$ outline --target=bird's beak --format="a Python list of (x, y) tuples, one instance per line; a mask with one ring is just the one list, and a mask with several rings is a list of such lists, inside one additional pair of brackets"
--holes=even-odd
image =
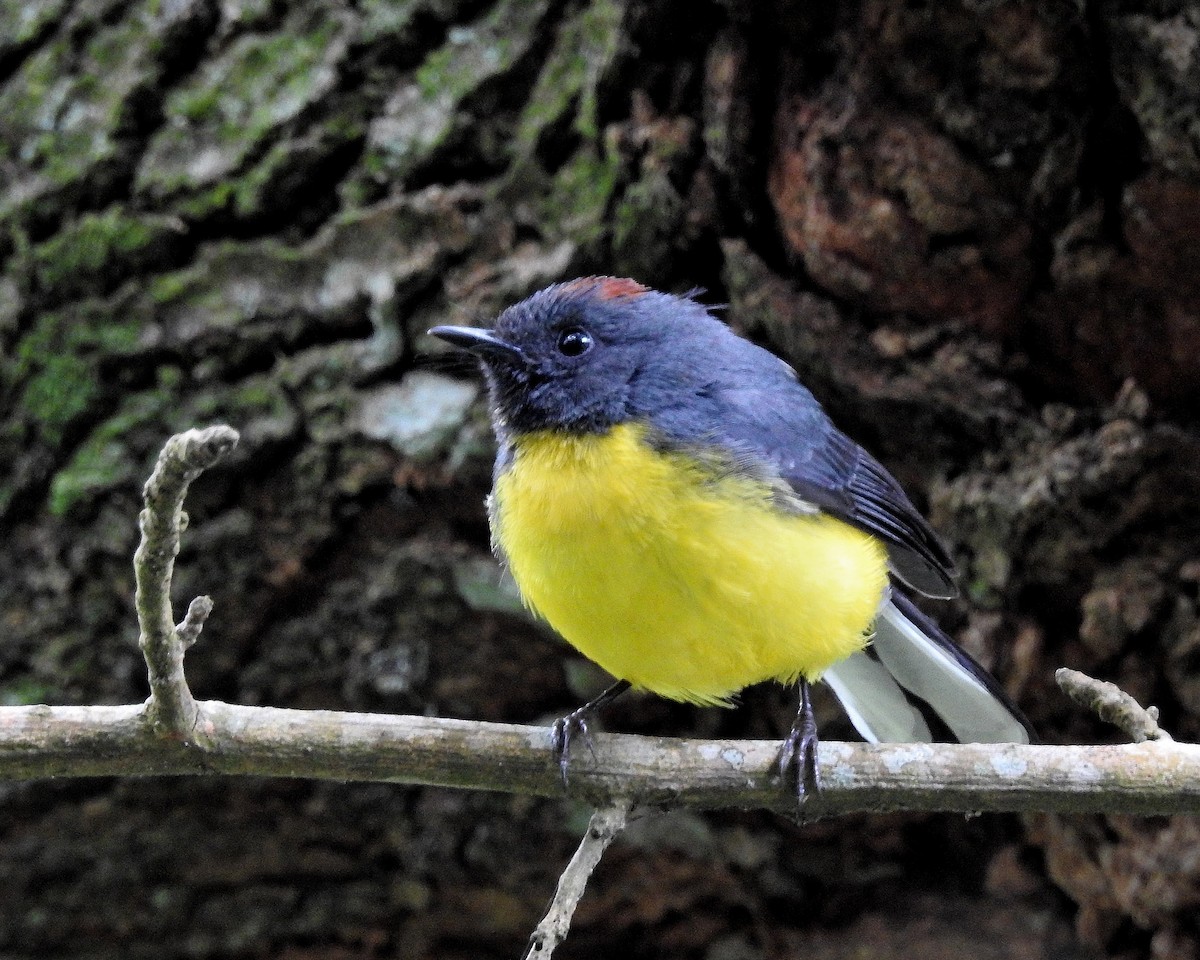
[(471, 327), (447, 326), (436, 326), (428, 330), (429, 334), (444, 340), (460, 348), (471, 352), (483, 358), (491, 356), (505, 358), (511, 360), (524, 358), (519, 347), (504, 340), (490, 330)]

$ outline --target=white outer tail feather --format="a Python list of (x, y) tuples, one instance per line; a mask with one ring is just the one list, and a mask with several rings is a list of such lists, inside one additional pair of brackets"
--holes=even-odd
[(832, 689), (857, 731), (869, 742), (931, 742), (932, 735), (922, 715), (909, 702), (896, 682), (882, 665), (863, 653), (856, 653), (827, 670), (822, 678)]
[(904, 696), (905, 689), (928, 704), (960, 742), (997, 743), (1029, 743), (1029, 735), (1024, 726), (988, 688), (961, 663), (905, 616), (889, 598), (880, 608), (872, 649), (879, 661), (860, 652), (826, 670), (823, 678), (838, 698), (858, 732), (869, 742), (931, 742), (933, 737), (919, 709)]

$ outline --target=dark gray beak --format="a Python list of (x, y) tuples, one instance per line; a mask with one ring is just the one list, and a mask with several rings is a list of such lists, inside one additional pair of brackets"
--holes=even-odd
[(429, 334), (444, 340), (453, 345), (471, 352), (485, 359), (490, 356), (504, 358), (509, 360), (522, 359), (523, 355), (518, 347), (500, 338), (491, 330), (470, 327), (448, 326), (437, 326), (428, 330)]

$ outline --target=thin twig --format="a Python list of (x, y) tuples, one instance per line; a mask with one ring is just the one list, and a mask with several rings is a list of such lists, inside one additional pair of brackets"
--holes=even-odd
[(545, 916), (535, 929), (521, 960), (549, 960), (557, 947), (567, 936), (575, 910), (585, 890), (588, 881), (607, 848), (625, 826), (631, 806), (628, 802), (618, 802), (611, 806), (594, 812), (578, 848), (559, 878), (556, 893)]
[(139, 516), (141, 539), (134, 558), (136, 582), (136, 606), (140, 632), (139, 643), (148, 667), (151, 695), (146, 705), (146, 717), (156, 731), (181, 738), (190, 738), (197, 719), (197, 709), (182, 668), (185, 648), (196, 639), (212, 605), (205, 597), (193, 602), (180, 628), (174, 625), (170, 597), (174, 562), (188, 519), (181, 507), (190, 483), (234, 448), (239, 437), (235, 429), (220, 425), (172, 436), (163, 447), (154, 470), (144, 488), (145, 506)]
[(1055, 674), (1056, 682), (1065, 693), (1082, 706), (1095, 712), (1101, 719), (1118, 727), (1135, 742), (1172, 740), (1171, 736), (1159, 726), (1157, 707), (1144, 708), (1130, 695), (1111, 682), (1097, 680), (1081, 672), (1061, 667)]
[(181, 644), (185, 650), (191, 647), (199, 637), (204, 625), (214, 606), (210, 596), (201, 596), (193, 599), (190, 604), (184, 619), (175, 627)]

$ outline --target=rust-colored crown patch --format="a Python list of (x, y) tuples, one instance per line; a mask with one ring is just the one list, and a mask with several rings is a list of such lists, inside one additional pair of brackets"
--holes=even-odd
[(649, 291), (647, 287), (629, 278), (606, 277), (598, 277), (594, 276), (581, 278), (564, 284), (564, 290), (573, 293), (593, 292), (599, 299), (606, 300), (641, 296)]

